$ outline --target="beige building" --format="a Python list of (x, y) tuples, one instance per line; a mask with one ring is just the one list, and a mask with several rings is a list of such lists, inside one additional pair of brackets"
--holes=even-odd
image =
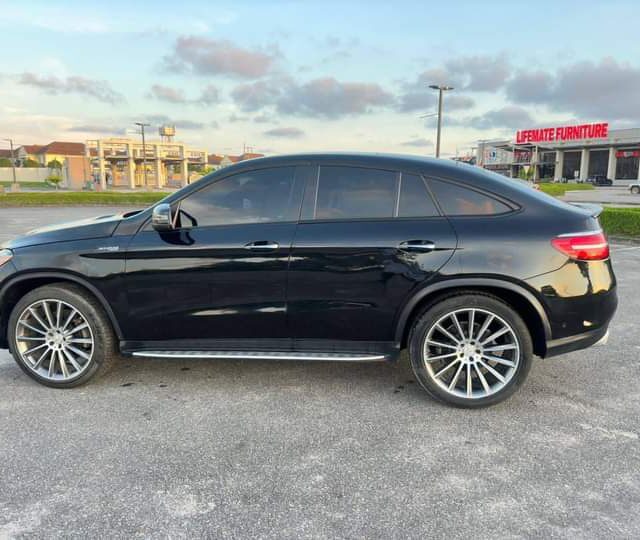
[(177, 142), (147, 141), (144, 148), (146, 157), (143, 153), (143, 146), (140, 141), (126, 138), (107, 138), (109, 139), (92, 140), (86, 141), (86, 151), (92, 166), (92, 174), (103, 190), (109, 187), (124, 187), (133, 189), (141, 187), (161, 188), (168, 185), (177, 187), (189, 184), (190, 168), (201, 168), (207, 165), (207, 151), (189, 148), (185, 144)]

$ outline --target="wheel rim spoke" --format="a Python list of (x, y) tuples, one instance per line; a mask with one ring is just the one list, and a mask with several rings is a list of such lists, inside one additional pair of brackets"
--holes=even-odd
[(54, 324), (52, 316), (49, 305), (47, 301), (43, 301), (43, 309), (45, 313), (46, 318), (49, 324), (48, 327), (53, 329), (54, 325)]
[(493, 341), (511, 330), (507, 327), (503, 327), (492, 334), (487, 338), (481, 342), (482, 344), (489, 343)]
[(42, 328), (46, 330), (49, 328), (47, 324), (39, 317), (35, 310), (36, 309), (29, 308), (28, 310), (29, 312), (36, 321), (40, 324)]
[(76, 371), (80, 371), (82, 368), (76, 361), (74, 357), (68, 352), (67, 348), (64, 348), (63, 351), (64, 354), (68, 360), (72, 365)]
[(449, 338), (452, 342), (456, 344), (460, 342), (460, 339), (455, 337), (447, 330), (442, 326), (440, 325), (436, 325), (436, 328), (442, 333)]
[(464, 367), (464, 363), (460, 363), (459, 367), (454, 376), (450, 382), (448, 389), (451, 390), (455, 387), (459, 378), (461, 372)]
[(445, 367), (443, 368), (434, 375), (434, 378), (439, 378), (460, 360), (456, 359), (450, 363)]
[(469, 310), (469, 318), (468, 322), (469, 326), (468, 333), (469, 340), (472, 340), (474, 336), (474, 332), (473, 332), (475, 320), (475, 311), (476, 310), (473, 309)]
[(464, 333), (457, 317), (456, 312), (452, 313), (452, 319), (454, 323), (454, 325), (460, 336), (460, 339), (456, 341), (464, 340), (467, 338)]
[(504, 383), (505, 379), (502, 375), (489, 365), (480, 360), (479, 363), (488, 371), (501, 382)]
[(491, 314), (486, 317), (486, 318), (483, 324), (479, 330), (477, 336), (476, 336), (478, 340), (480, 340), (486, 331), (493, 320), (494, 316)]
[(486, 393), (490, 393), (490, 388), (487, 381), (482, 372), (478, 367), (477, 364), (474, 364), (474, 367), (484, 389)]
[(500, 345), (488, 347), (484, 347), (483, 351), (488, 352), (497, 352), (510, 350), (514, 350), (517, 348), (515, 344), (503, 344), (505, 345)]
[(76, 309), (72, 308), (66, 320), (60, 330), (64, 332), (67, 328), (69, 324), (76, 314), (78, 314), (77, 310)]
[(92, 330), (83, 314), (73, 306), (64, 301), (56, 299), (42, 299), (33, 303), (23, 310), (18, 319), (15, 329), (15, 340), (17, 352), (23, 364), (40, 377), (54, 381), (66, 381), (77, 377), (85, 371), (92, 362), (95, 344)]
[(483, 308), (462, 308), (445, 314), (433, 322), (426, 333), (423, 344), (423, 364), (427, 376), (447, 393), (457, 397), (472, 400), (489, 396), (500, 391), (513, 379), (520, 363), (520, 350), (519, 341), (514, 329), (500, 316)]
[(515, 362), (512, 361), (504, 358), (491, 355), (482, 354), (483, 359), (491, 361), (510, 367), (515, 367)]
[(68, 350), (72, 351), (79, 356), (87, 360), (89, 359), (89, 355), (84, 351), (75, 347), (69, 345), (67, 346)]
[(18, 323), (18, 324), (42, 335), (46, 335), (46, 331), (43, 331), (38, 329), (24, 321), (20, 320)]
[(427, 343), (430, 344), (440, 347), (444, 347), (452, 349), (457, 349), (457, 346), (436, 341), (432, 340), (428, 340)]
[(435, 361), (440, 360), (454, 356), (457, 356), (457, 353), (452, 353), (435, 356), (431, 356), (427, 358), (426, 359), (427, 362), (431, 362)]
[(88, 324), (86, 322), (77, 326), (66, 332), (66, 335), (71, 335), (85, 329), (86, 328), (88, 328)]

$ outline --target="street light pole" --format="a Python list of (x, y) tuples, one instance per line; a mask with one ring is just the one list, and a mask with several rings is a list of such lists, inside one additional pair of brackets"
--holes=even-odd
[(147, 179), (146, 152), (145, 131), (145, 127), (151, 126), (150, 124), (141, 122), (135, 122), (135, 125), (138, 125), (141, 129), (142, 142), (143, 160), (143, 172), (144, 184), (145, 188), (148, 188)]
[(17, 183), (16, 174), (14, 150), (13, 143), (13, 139), (2, 139), (9, 142), (10, 144), (11, 159), (12, 167), (12, 172), (13, 180), (14, 188)]
[(443, 101), (443, 97), (444, 91), (452, 90), (455, 89), (451, 86), (443, 85), (429, 85), (429, 88), (433, 89), (438, 90), (439, 94), (438, 100), (437, 127), (436, 152), (436, 158), (439, 158), (440, 154), (441, 132), (442, 123)]

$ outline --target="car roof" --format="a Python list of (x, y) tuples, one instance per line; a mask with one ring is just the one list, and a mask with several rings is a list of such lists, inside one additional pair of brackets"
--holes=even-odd
[(366, 166), (371, 167), (383, 167), (397, 169), (409, 169), (428, 170), (432, 175), (437, 171), (452, 173), (470, 165), (452, 160), (439, 159), (423, 156), (387, 153), (351, 152), (320, 152), (312, 153), (295, 153), (278, 155), (247, 160), (233, 165), (235, 171), (241, 168), (252, 168), (273, 165), (282, 165), (289, 163), (311, 162), (320, 164), (325, 163)]

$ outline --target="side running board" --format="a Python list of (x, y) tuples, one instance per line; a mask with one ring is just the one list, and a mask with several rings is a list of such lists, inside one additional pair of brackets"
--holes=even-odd
[(324, 361), (351, 362), (362, 362), (383, 361), (390, 358), (386, 355), (382, 354), (360, 353), (341, 353), (303, 352), (291, 351), (283, 352), (271, 351), (267, 352), (251, 351), (178, 351), (147, 350), (131, 352), (133, 356), (163, 358), (185, 358), (240, 359), (275, 360)]

